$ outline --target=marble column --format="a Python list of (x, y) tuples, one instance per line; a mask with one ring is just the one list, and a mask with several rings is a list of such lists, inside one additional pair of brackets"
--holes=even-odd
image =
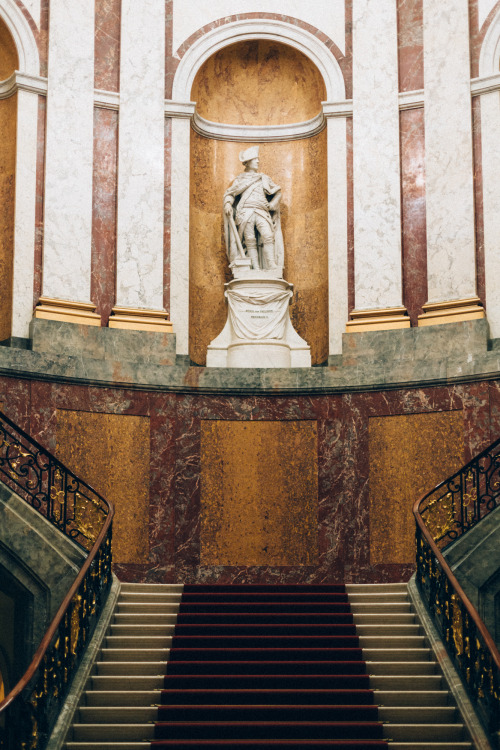
[(189, 218), (190, 196), (190, 118), (194, 111), (194, 104), (180, 105), (172, 118), (172, 159), (171, 182), (171, 290), (170, 313), (176, 336), (177, 354), (188, 355), (189, 351)]
[(90, 303), (92, 209), (93, 157), (94, 57), (94, 4), (86, 2), (75, 3), (71, 0), (51, 0), (49, 26), (49, 46), (44, 214), (43, 295), (35, 316), (84, 322), (100, 326), (100, 318), (94, 312), (95, 307)]
[(34, 266), (33, 257), (35, 242), (36, 171), (37, 149), (38, 94), (18, 88), (17, 97), (17, 133), (15, 217), (12, 323), (12, 337), (29, 338), (29, 326), (33, 313), (33, 298)]
[(487, 316), (492, 338), (500, 338), (500, 286), (498, 282), (500, 275), (500, 144), (499, 136), (500, 129), (500, 91), (492, 91), (481, 96), (481, 131), (482, 153), (484, 241)]
[(140, 4), (133, 0), (122, 0), (121, 13), (119, 143), (118, 152), (117, 251), (117, 284), (116, 303), (109, 320), (109, 326), (150, 330), (172, 330), (163, 306), (164, 189), (164, 102), (165, 78), (165, 0), (144, 0)]
[(347, 205), (346, 116), (329, 116), (327, 104), (324, 108), (327, 119), (328, 159), (328, 264), (329, 286), (329, 356), (342, 355), (342, 337), (348, 317), (347, 221), (348, 209)]
[(485, 316), (476, 294), (474, 197), (473, 186), (473, 159), (470, 79), (469, 0), (423, 0), (424, 38), (426, 193), (428, 302), (424, 307), (424, 314), (419, 317), (419, 325), (452, 322)]
[(354, 207), (355, 295), (355, 309), (347, 326), (349, 332), (409, 327), (410, 323), (402, 303), (402, 269), (399, 130), (397, 8), (396, 0), (353, 0), (353, 161)]

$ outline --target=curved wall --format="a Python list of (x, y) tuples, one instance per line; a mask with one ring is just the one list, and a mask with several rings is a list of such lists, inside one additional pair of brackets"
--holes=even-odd
[[(310, 345), (313, 365), (323, 362), (328, 358), (327, 157), (326, 130), (311, 138), (289, 141), (263, 143), (260, 147), (260, 168), (282, 187), (282, 225), (285, 247), (284, 277), (295, 286), (290, 316), (296, 330)], [(318, 114), (325, 88), (316, 68), (303, 54), (283, 45), (257, 41), (234, 45), (222, 50), (207, 61), (197, 75), (192, 93), (199, 114), (206, 119), (233, 124), (274, 125), (307, 120)], [(251, 143), (207, 139), (193, 132), (191, 136), (190, 223), (190, 358), (199, 365), (205, 364), (207, 345), (222, 331), (226, 318), (226, 307), (222, 285), (231, 278), (227, 264), (222, 229), (222, 198), (225, 190), (242, 168), (237, 155)]]
[[(0, 342), (11, 336), (12, 314), (13, 254), (14, 238), (15, 194), (16, 133), (17, 93), (6, 99), (0, 100), (0, 258)], [(0, 81), (7, 79), (18, 67), (18, 56), (14, 42), (4, 22), (0, 18)]]

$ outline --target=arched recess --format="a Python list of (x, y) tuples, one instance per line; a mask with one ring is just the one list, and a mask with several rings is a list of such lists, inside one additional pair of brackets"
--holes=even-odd
[[(16, 161), (17, 119), (17, 92), (8, 98), (0, 100), (0, 162), (0, 342), (11, 337), (12, 321), (12, 304), (14, 260), (15, 214), (15, 183)], [(14, 40), (5, 22), (0, 17), (0, 80), (5, 80), (19, 68), (19, 58)]]
[[(328, 258), (327, 153), (326, 130), (310, 137), (288, 140), (263, 142), (260, 146), (260, 168), (282, 188), (281, 219), (285, 248), (284, 278), (295, 286), (290, 313), (295, 330), (310, 344), (312, 364), (320, 364), (328, 358)], [(310, 120), (321, 113), (326, 94), (324, 82), (317, 68), (302, 52), (283, 44), (265, 39), (244, 41), (222, 48), (203, 64), (194, 80), (191, 99), (197, 102), (197, 113), (206, 120), (230, 125), (272, 127)], [(224, 283), (231, 279), (222, 233), (222, 198), (225, 190), (242, 168), (237, 154), (251, 144), (224, 138), (220, 140), (192, 133), (191, 137), (190, 200), (190, 317), (190, 359), (200, 365), (205, 364), (207, 347), (224, 327), (227, 311), (224, 296)]]
[[(9, 32), (17, 52), (18, 58), (17, 70), (23, 73), (31, 75), (39, 75), (40, 66), (38, 48), (37, 43), (32, 30), (26, 18), (14, 0), (3, 0), (0, 4), (0, 19), (5, 25)], [(4, 76), (0, 76), (0, 81), (4, 80)]]
[[(190, 274), (188, 249), (190, 238), (190, 203), (191, 189), (197, 189), (190, 182), (190, 164), (191, 142), (196, 140), (189, 124), (194, 108), (191, 98), (192, 87), (198, 72), (207, 60), (227, 46), (256, 40), (260, 40), (291, 47), (308, 58), (318, 71), (323, 82), (326, 102), (345, 102), (345, 88), (343, 76), (338, 63), (331, 51), (313, 34), (294, 25), (275, 20), (256, 18), (223, 25), (198, 38), (182, 57), (176, 71), (172, 91), (172, 108), (178, 107), (172, 121), (172, 150), (171, 290), (170, 314), (177, 337), (177, 353), (187, 355), (189, 351), (189, 284)], [(328, 218), (324, 250), (329, 263), (327, 275), (331, 281), (334, 265), (331, 261), (334, 254), (342, 259), (339, 264), (343, 268), (347, 242), (344, 211), (347, 200), (346, 154), (346, 134), (344, 118), (335, 129), (335, 140), (330, 135), (330, 128), (322, 136), (325, 141), (325, 172), (328, 176), (329, 184), (326, 212)], [(340, 211), (343, 215), (333, 231), (331, 217)], [(330, 316), (330, 343), (333, 306), (330, 293), (329, 308), (326, 317)], [(231, 142), (234, 154), (246, 144)], [(345, 325), (343, 310), (338, 323), (339, 333)], [(340, 296), (346, 296), (347, 278), (339, 280), (345, 288)], [(335, 173), (334, 185), (329, 178)], [(213, 148), (220, 148), (221, 140)], [(261, 170), (267, 170), (261, 162)], [(239, 171), (237, 163), (235, 173)]]
[[(500, 184), (498, 178), (500, 171), (500, 92), (497, 88), (483, 93), (480, 98), (481, 114), (481, 139), (482, 161), (485, 276), (486, 309), (491, 338), (500, 338), (500, 288), (498, 281), (500, 270)], [(481, 78), (497, 78), (500, 84), (500, 7), (490, 25), (483, 41), (479, 62), (479, 72)]]

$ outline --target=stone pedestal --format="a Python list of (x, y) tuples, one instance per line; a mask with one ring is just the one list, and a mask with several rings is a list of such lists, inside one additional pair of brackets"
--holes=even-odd
[(275, 367), (279, 368), (311, 366), (310, 348), (294, 329), (290, 321), (289, 306), (293, 291), (293, 286), (285, 280), (268, 276), (265, 271), (250, 271), (242, 278), (236, 278), (225, 285), (225, 296), (228, 301), (228, 318), (224, 329), (209, 345), (207, 353), (207, 367)]

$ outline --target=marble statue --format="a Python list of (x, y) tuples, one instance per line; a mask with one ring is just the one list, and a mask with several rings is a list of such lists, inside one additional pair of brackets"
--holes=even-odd
[(239, 158), (244, 167), (244, 172), (240, 173), (225, 192), (223, 202), (224, 226), (225, 239), (229, 263), (234, 272), (235, 267), (247, 264), (252, 269), (266, 271), (266, 276), (271, 274), (276, 278), (282, 278), (284, 259), (283, 239), (281, 230), (280, 213), (281, 189), (269, 176), (258, 171), (259, 165), (259, 146), (253, 146), (239, 153)]

